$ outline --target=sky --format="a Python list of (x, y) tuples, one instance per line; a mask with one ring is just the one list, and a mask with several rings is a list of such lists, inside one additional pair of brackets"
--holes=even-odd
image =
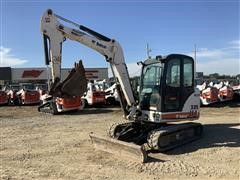
[[(240, 1), (235, 0), (215, 1), (175, 1), (171, 0), (167, 1), (147, 0), (137, 1), (127, 0), (72, 1), (74, 0), (64, 1), (47, 0), (26, 1), (0, 0), (1, 21), (0, 34), (0, 66), (23, 67), (45, 67), (42, 37), (40, 31), (40, 19), (45, 10), (50, 8), (57, 14), (70, 20), (88, 27), (106, 36), (117, 40), (121, 44), (124, 51), (126, 61), (131, 76), (138, 75), (140, 71), (136, 62), (146, 59), (147, 55), (146, 47), (148, 43), (151, 50), (150, 55), (153, 57), (157, 55), (165, 55), (173, 53), (177, 53), (186, 54), (194, 57), (194, 46), (196, 43), (197, 51), (197, 58), (196, 62), (197, 70), (209, 74), (214, 73), (235, 75), (240, 73), (240, 40), (239, 36), (240, 28)], [(85, 67), (89, 68), (98, 67), (109, 67), (109, 65), (101, 55), (94, 51), (74, 41), (66, 40), (63, 46), (62, 67), (72, 67), (75, 61), (82, 59)]]

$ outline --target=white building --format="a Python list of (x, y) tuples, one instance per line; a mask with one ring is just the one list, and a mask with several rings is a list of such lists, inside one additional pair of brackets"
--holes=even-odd
[[(27, 82), (40, 83), (45, 83), (49, 80), (47, 79), (51, 79), (51, 70), (46, 68), (11, 68), (11, 73), (5, 73), (5, 68), (0, 68), (0, 82), (1, 80), (3, 81), (6, 79), (11, 80), (11, 83)], [(88, 80), (99, 80), (108, 79), (108, 68), (85, 68), (85, 73)], [(72, 68), (64, 68), (61, 70), (61, 74), (62, 80), (66, 78), (68, 75), (71, 69)]]

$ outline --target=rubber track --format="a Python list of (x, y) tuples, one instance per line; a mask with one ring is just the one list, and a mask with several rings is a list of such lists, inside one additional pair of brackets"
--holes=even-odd
[[(38, 111), (41, 112), (48, 113), (54, 115), (58, 114), (57, 113), (56, 105), (50, 102), (48, 103), (46, 103), (44, 107), (44, 105), (41, 105), (38, 107)], [(48, 104), (49, 104), (49, 108), (43, 108)], [(54, 109), (55, 107), (55, 111)]]
[[(169, 134), (177, 132), (181, 130), (182, 129), (188, 129), (191, 127), (200, 128), (202, 128), (200, 123), (188, 123), (186, 124), (182, 124), (170, 126), (169, 128), (165, 129), (166, 128), (161, 128), (153, 130), (149, 133), (147, 141), (150, 149), (155, 150), (162, 152), (169, 150), (182, 145), (190, 142), (199, 138), (200, 138), (201, 132), (200, 135), (194, 136), (179, 142), (173, 143), (173, 145), (168, 146), (164, 147), (160, 147), (159, 144), (159, 140), (163, 139), (165, 134)], [(195, 132), (196, 128), (194, 131), (194, 135), (195, 133)], [(202, 132), (202, 129), (201, 130)]]

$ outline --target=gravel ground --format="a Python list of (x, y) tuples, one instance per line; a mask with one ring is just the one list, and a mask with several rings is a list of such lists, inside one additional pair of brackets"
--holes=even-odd
[(92, 108), (73, 113), (54, 116), (48, 114), (38, 113), (35, 106), (11, 107), (0, 107), (0, 179), (97, 179), (202, 179), (210, 178), (215, 179), (240, 179), (240, 118), (239, 120), (240, 105), (232, 103), (230, 104), (224, 104), (219, 107), (205, 107), (201, 109), (201, 117), (199, 121), (204, 124), (204, 136), (199, 140), (170, 151), (166, 155), (165, 161), (159, 158), (163, 155), (156, 153), (149, 155), (152, 157), (148, 163), (142, 164), (122, 160), (107, 153), (93, 150), (88, 135), (91, 132), (98, 134), (104, 135), (109, 124), (122, 120), (122, 113), (120, 108), (102, 108), (98, 109)]

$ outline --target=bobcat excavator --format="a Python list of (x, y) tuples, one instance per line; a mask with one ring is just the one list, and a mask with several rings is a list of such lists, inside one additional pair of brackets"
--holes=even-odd
[[(107, 37), (84, 26), (73, 22), (58, 15), (49, 9), (43, 15), (41, 21), (41, 32), (43, 33), (45, 49), (47, 49), (47, 38), (49, 41), (51, 56), (50, 60), (53, 69), (53, 83), (58, 84), (60, 75), (59, 68), (61, 64), (61, 46), (65, 39), (76, 41), (98, 52), (105, 57), (106, 61), (110, 64), (116, 83), (116, 87), (118, 91), (123, 112), (126, 121), (111, 125), (106, 136), (100, 136), (90, 132), (90, 137), (92, 141), (94, 148), (109, 152), (124, 158), (135, 161), (147, 162), (148, 152), (155, 151), (163, 152), (198, 139), (202, 133), (202, 124), (190, 122), (199, 118), (200, 103), (199, 96), (199, 92), (194, 86), (195, 64), (193, 58), (185, 55), (177, 54), (171, 54), (164, 57), (160, 56), (137, 63), (142, 66), (139, 102), (135, 100), (131, 86), (122, 48), (120, 44), (115, 40)], [(78, 84), (71, 84), (71, 88), (77, 88)], [(46, 57), (48, 57), (48, 50), (45, 50)], [(70, 27), (63, 24), (64, 23), (70, 25), (75, 27)], [(72, 81), (70, 76), (69, 82)], [(55, 67), (58, 71), (54, 71)]]

